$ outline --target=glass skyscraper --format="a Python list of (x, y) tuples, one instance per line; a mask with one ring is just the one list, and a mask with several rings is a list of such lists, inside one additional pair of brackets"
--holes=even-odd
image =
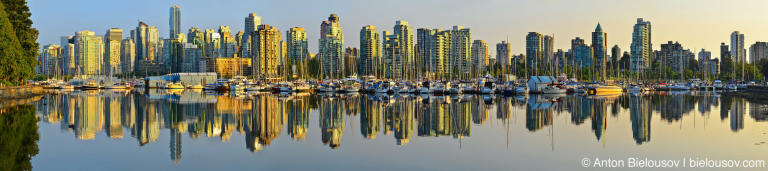
[(377, 77), (380, 77), (379, 67), (381, 58), (380, 46), (380, 42), (379, 34), (376, 29), (374, 25), (368, 25), (363, 27), (360, 31), (360, 63), (359, 74), (363, 76), (373, 75)]
[(321, 24), (321, 36), (319, 42), (319, 55), (323, 72), (324, 78), (339, 78), (343, 77), (343, 68), (344, 64), (343, 55), (343, 50), (344, 39), (338, 16), (335, 14), (331, 14), (327, 21), (323, 21)]
[(636, 23), (633, 28), (632, 39), (630, 50), (631, 50), (630, 69), (634, 72), (640, 72), (650, 66), (650, 62), (652, 57), (651, 29), (651, 25), (650, 21), (645, 21), (641, 18), (638, 18)]
[(181, 34), (181, 16), (180, 14), (181, 10), (180, 6), (176, 5), (173, 5), (170, 9), (170, 17), (169, 21), (170, 31), (169, 36), (172, 38), (176, 38), (176, 37), (180, 32)]
[(594, 62), (594, 69), (596, 72), (597, 80), (605, 79), (606, 73), (607, 49), (607, 33), (604, 32), (599, 22), (596, 27), (594, 32), (592, 32), (592, 47)]
[(539, 61), (543, 56), (543, 50), (542, 48), (543, 44), (542, 40), (543, 38), (542, 34), (535, 32), (529, 32), (526, 38), (526, 62), (529, 76), (530, 75), (535, 75), (539, 74), (540, 66)]

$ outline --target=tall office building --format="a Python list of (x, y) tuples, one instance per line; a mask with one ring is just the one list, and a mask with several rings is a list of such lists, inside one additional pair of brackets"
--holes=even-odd
[(253, 32), (255, 32), (258, 26), (261, 25), (262, 21), (262, 17), (257, 15), (256, 13), (249, 13), (249, 14), (244, 20), (244, 34), (243, 38), (238, 41), (241, 41), (241, 52), (240, 56), (242, 57), (249, 58), (249, 57), (251, 50), (251, 40), (250, 36), (251, 36)]
[(244, 31), (237, 31), (239, 32), (235, 34), (235, 55), (237, 55), (239, 57), (243, 57), (243, 54), (242, 49), (243, 51), (242, 45), (243, 47), (243, 41), (242, 41), (244, 37), (248, 37), (246, 36)]
[(542, 38), (542, 57), (540, 65), (545, 72), (541, 74), (551, 75), (554, 71), (553, 59), (554, 47), (554, 37), (549, 35), (544, 35)]
[(420, 67), (419, 73), (423, 73), (422, 75), (428, 76), (432, 75), (431, 63), (431, 59), (432, 55), (431, 50), (434, 46), (432, 40), (435, 33), (434, 30), (425, 28), (418, 28), (416, 36), (415, 52), (414, 57), (416, 61), (418, 67)]
[(219, 54), (223, 57), (235, 57), (235, 56), (237, 49), (236, 45), (237, 45), (235, 38), (232, 34), (229, 26), (219, 26), (218, 32), (221, 37), (220, 38), (220, 50)]
[(706, 51), (706, 50), (702, 48), (700, 52), (699, 51), (697, 60), (699, 61), (703, 61), (710, 60), (711, 58), (711, 53), (710, 51)]
[(294, 27), (286, 31), (286, 38), (287, 57), (290, 61), (292, 72), (300, 76), (306, 76), (308, 73), (306, 64), (309, 59), (308, 40), (306, 32), (303, 27)]
[(107, 74), (122, 74), (121, 59), (121, 43), (123, 35), (123, 30), (118, 28), (112, 28), (108, 29), (104, 37), (105, 48), (104, 61), (103, 71)]
[(433, 71), (434, 75), (439, 78), (451, 78), (453, 75), (452, 69), (454, 68), (451, 62), (451, 56), (452, 35), (450, 30), (446, 30), (434, 29), (434, 35), (431, 41), (433, 46), (430, 53), (432, 54), (431, 60), (432, 66)]
[(355, 75), (359, 75), (358, 71), (360, 60), (360, 52), (358, 48), (351, 47), (347, 47), (345, 50), (344, 56), (346, 63), (344, 70), (346, 76)]
[(169, 73), (175, 73), (184, 72), (184, 60), (185, 55), (184, 54), (186, 41), (184, 33), (179, 33), (171, 39), (167, 39), (168, 41), (164, 45), (164, 49), (168, 55), (167, 59), (164, 63), (167, 68), (165, 68), (171, 72)]
[(244, 24), (245, 22), (244, 28), (245, 34), (248, 35), (253, 32), (257, 31), (258, 26), (261, 25), (262, 21), (262, 17), (257, 15), (256, 13), (249, 13), (249, 14), (246, 18), (245, 16)]
[(471, 61), (472, 72), (471, 76), (476, 77), (481, 75), (486, 72), (485, 71), (488, 65), (489, 65), (488, 48), (487, 43), (483, 40), (474, 40), (471, 46), (471, 55), (472, 63)]
[(283, 48), (282, 36), (280, 32), (276, 27), (264, 24), (259, 25), (258, 29), (252, 36), (252, 51), (251, 55), (253, 64), (253, 72), (254, 78), (265, 79), (268, 81), (277, 81), (281, 75), (279, 66), (281, 65), (282, 55), (282, 46)]
[[(417, 75), (437, 78), (441, 79), (467, 77), (470, 72), (472, 59), (471, 58), (471, 44), (466, 45), (471, 42), (471, 37), (470, 30), (456, 26), (450, 30), (420, 28), (417, 32), (417, 38), (418, 42), (416, 51), (418, 63), (423, 63), (424, 68), (421, 69), (424, 73)], [(458, 40), (461, 43), (453, 43)], [(460, 38), (453, 38), (457, 36)]]
[(133, 74), (136, 63), (136, 51), (135, 44), (132, 39), (128, 38), (121, 40), (121, 51), (120, 55), (121, 65), (121, 70), (123, 74)]
[(451, 33), (451, 62), (453, 67), (451, 72), (454, 78), (469, 79), (471, 60), (470, 61), (471, 41), (471, 30), (468, 28), (464, 28), (461, 26), (453, 26)]
[(643, 71), (650, 66), (650, 63), (652, 56), (651, 30), (651, 25), (650, 21), (645, 21), (641, 18), (638, 18), (636, 23), (633, 28), (632, 41), (630, 49), (631, 50), (630, 69), (634, 72), (639, 72)]
[(393, 79), (400, 75), (400, 71), (396, 65), (395, 59), (397, 51), (400, 45), (399, 41), (395, 35), (388, 31), (382, 31), (383, 38), (382, 49), (382, 72), (383, 78)]
[(496, 61), (499, 65), (500, 67), (505, 68), (509, 65), (510, 65), (514, 64), (510, 62), (511, 54), (511, 47), (509, 43), (505, 41), (496, 44)]
[(604, 80), (606, 77), (606, 72), (607, 50), (607, 33), (604, 32), (599, 22), (596, 27), (594, 32), (592, 32), (592, 44), (594, 64), (594, 72), (596, 70), (597, 80)]
[(159, 44), (160, 44), (159, 39), (158, 31), (156, 27), (150, 26), (143, 22), (139, 22), (139, 26), (133, 31), (131, 37), (134, 38), (133, 42), (135, 43), (136, 49), (136, 60), (138, 61), (138, 65), (136, 65), (134, 71), (141, 73), (147, 72), (148, 68), (156, 64), (157, 57)]
[[(657, 58), (657, 62), (660, 62), (662, 66), (670, 68), (675, 73), (681, 74), (687, 69), (691, 69), (688, 66), (689, 61), (693, 59), (693, 54), (689, 49), (684, 49), (682, 45), (678, 42), (667, 41), (669, 42), (661, 45), (661, 48), (658, 54), (655, 58)], [(668, 76), (664, 78), (669, 78)]]
[(568, 66), (567, 63), (566, 52), (561, 49), (557, 49), (557, 50), (554, 54), (554, 59), (551, 61), (554, 63), (553, 70), (554, 75), (560, 75), (564, 73), (565, 72), (565, 68)]
[(620, 68), (618, 64), (622, 53), (620, 48), (618, 45), (614, 45), (611, 49), (611, 65), (608, 66), (612, 69), (610, 69), (613, 74), (613, 76), (618, 76), (618, 71), (619, 73), (621, 69), (625, 69), (624, 68)]
[[(707, 75), (714, 74), (718, 71), (715, 71), (715, 73), (713, 73), (711, 69), (712, 69), (713, 65), (719, 65), (715, 62), (717, 61), (712, 60), (711, 52), (706, 50), (702, 48), (698, 55), (697, 62), (698, 60), (698, 72), (703, 72), (706, 76), (703, 78), (707, 78)], [(713, 66), (715, 67), (717, 67), (717, 66)]]
[(721, 42), (720, 49), (720, 59), (728, 58), (732, 57), (731, 56), (730, 50), (728, 45), (727, 45), (723, 42)]
[(594, 64), (593, 53), (593, 48), (588, 45), (584, 43), (585, 41), (579, 37), (577, 37), (571, 40), (571, 50), (572, 62), (570, 62), (574, 68), (575, 69), (592, 68)]
[(543, 37), (540, 33), (534, 32), (529, 32), (526, 37), (526, 67), (528, 70), (528, 75), (534, 76), (540, 74), (539, 70), (543, 69), (541, 65), (539, 60), (541, 60), (543, 56), (543, 40), (542, 42)]
[(169, 21), (170, 31), (169, 36), (172, 38), (176, 38), (177, 35), (181, 33), (181, 10), (180, 6), (176, 5), (173, 5), (170, 9), (170, 17)]
[(153, 66), (157, 66), (161, 67), (158, 69), (163, 69), (162, 66), (163, 62), (166, 62), (168, 58), (168, 54), (165, 53), (169, 51), (164, 51), (165, 46), (166, 42), (170, 40), (171, 39), (163, 39), (161, 36), (156, 46), (157, 48), (155, 56), (156, 56), (155, 61), (153, 61), (157, 64)]
[(206, 57), (222, 57), (221, 53), (221, 35), (213, 30), (211, 29), (206, 29), (205, 32), (205, 43), (206, 43), (205, 47), (205, 51)]
[(157, 64), (158, 64), (160, 68), (159, 69), (160, 73), (158, 74), (168, 74), (172, 73), (171, 69), (173, 64), (172, 59), (172, 55), (171, 51), (173, 50), (172, 47), (173, 47), (172, 42), (173, 39), (162, 39), (159, 44), (160, 50), (161, 53), (158, 56)]
[(764, 60), (768, 59), (768, 42), (757, 42), (750, 46), (750, 62), (752, 63), (756, 63), (762, 60)]
[(747, 62), (746, 59), (746, 52), (744, 42), (744, 34), (742, 34), (738, 31), (733, 31), (730, 37), (731, 44), (730, 45), (730, 52), (732, 59), (733, 57), (734, 62)]
[(44, 46), (37, 58), (38, 62), (38, 66), (36, 66), (36, 74), (41, 75), (52, 76), (60, 74), (60, 69), (58, 66), (59, 54), (60, 50), (60, 46), (55, 44), (49, 44)]
[(77, 74), (92, 76), (99, 75), (103, 74), (102, 70), (103, 64), (103, 54), (104, 48), (103, 40), (101, 36), (95, 36), (94, 32), (86, 30), (75, 33), (76, 34), (74, 43), (75, 47), (75, 54), (77, 70), (79, 70)]
[(345, 62), (343, 58), (344, 39), (338, 16), (335, 14), (331, 14), (327, 21), (323, 21), (321, 24), (321, 36), (319, 40), (319, 55), (323, 72), (325, 78), (343, 78), (343, 68)]
[(380, 78), (381, 76), (379, 71), (380, 65), (381, 56), (380, 47), (380, 42), (379, 34), (376, 29), (374, 25), (368, 25), (363, 27), (360, 31), (360, 63), (359, 74), (363, 76), (367, 76), (372, 75)]
[(203, 58), (202, 53), (203, 50), (193, 43), (187, 43), (189, 42), (185, 43), (181, 43), (184, 45), (183, 51), (183, 55), (182, 72), (200, 72), (200, 68), (201, 68), (200, 64)]
[(72, 75), (76, 74), (75, 72), (76, 66), (76, 62), (74, 50), (74, 37), (72, 36), (61, 36), (60, 39), (61, 52), (60, 55), (61, 58), (59, 66), (61, 66), (62, 70), (62, 74), (67, 75)]
[(206, 36), (204, 32), (199, 29), (195, 27), (191, 27), (188, 31), (187, 36), (187, 43), (191, 43), (195, 45), (197, 49), (199, 49), (201, 53), (201, 57), (207, 57), (206, 54), (206, 50), (205, 52), (206, 47), (205, 36)]
[(412, 79), (416, 79), (418, 74), (417, 72), (416, 65), (414, 57), (414, 31), (407, 21), (397, 20), (394, 29), (394, 36), (398, 39), (399, 45), (395, 47), (394, 60), (394, 67), (400, 74), (395, 76), (395, 78)]

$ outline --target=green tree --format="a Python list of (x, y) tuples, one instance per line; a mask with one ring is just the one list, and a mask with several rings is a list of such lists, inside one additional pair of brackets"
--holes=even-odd
[(720, 78), (721, 80), (730, 82), (733, 77), (733, 70), (734, 70), (733, 66), (733, 62), (732, 58), (726, 57), (721, 60), (720, 71)]
[[(33, 21), (30, 19), (31, 13), (27, 5), (26, 0), (0, 0), (4, 6), (2, 11), (4, 11), (14, 31), (13, 33), (21, 47), (21, 56), (17, 64), (18, 69), (17, 73), (20, 78), (18, 78), (17, 83), (22, 83), (26, 78), (30, 78), (35, 75), (34, 67), (38, 64), (36, 59), (39, 46), (37, 42), (38, 34), (38, 30), (32, 27)], [(4, 21), (2, 24), (5, 25)]]
[[(767, 76), (768, 74), (768, 59), (763, 59), (759, 61), (757, 66), (760, 71), (760, 72), (763, 76)], [(763, 79), (765, 79), (764, 77)]]
[(30, 68), (25, 68), (25, 63), (24, 65), (25, 57), (24, 51), (15, 34), (15, 33), (5, 9), (3, 3), (0, 3), (0, 65), (0, 74), (1, 72), (0, 79), (2, 80), (7, 84), (16, 84), (21, 83), (24, 79), (24, 70), (30, 70), (27, 72), (34, 72), (34, 69)]
[(694, 78), (694, 72), (691, 70), (685, 70), (684, 73), (684, 77), (685, 79), (689, 79)]
[(321, 72), (320, 63), (318, 59), (319, 58), (313, 58), (311, 59), (310, 59), (307, 65), (308, 72), (311, 78), (322, 79), (321, 76)]
[(285, 64), (282, 65), (282, 70), (284, 70), (280, 73), (278, 74), (282, 74), (284, 76), (284, 80), (287, 81), (291, 81), (294, 79), (293, 74), (293, 64), (291, 60), (287, 58), (284, 59), (285, 63)]

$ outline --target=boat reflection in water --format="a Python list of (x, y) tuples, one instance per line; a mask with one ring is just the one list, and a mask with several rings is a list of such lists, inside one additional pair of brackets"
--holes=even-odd
[[(474, 129), (482, 137), (499, 130), (506, 133), (506, 143), (525, 140), (509, 136), (517, 130), (532, 133), (547, 130), (552, 142), (552, 151), (555, 151), (555, 129), (574, 135), (582, 128), (578, 126), (589, 122), (596, 141), (605, 143), (608, 127), (618, 128), (630, 125), (634, 145), (640, 146), (651, 141), (652, 123), (665, 127), (676, 124), (682, 125), (684, 120), (706, 121), (713, 112), (734, 134), (744, 130), (746, 118), (753, 118), (756, 124), (768, 119), (766, 105), (747, 102), (745, 99), (722, 96), (710, 93), (664, 93), (648, 94), (641, 93), (591, 96), (573, 95), (540, 95), (518, 96), (482, 95), (452, 95), (448, 96), (383, 94), (370, 95), (325, 93), (321, 94), (274, 94), (268, 93), (212, 94), (200, 91), (170, 91), (150, 89), (152, 90), (117, 91), (108, 90), (58, 92), (47, 96), (35, 104), (41, 122), (58, 124), (61, 130), (72, 132), (77, 139), (93, 141), (102, 130), (109, 139), (123, 139), (128, 137), (126, 131), (141, 147), (159, 140), (163, 130), (169, 130), (171, 160), (178, 163), (182, 158), (182, 139), (194, 140), (203, 137), (228, 142), (234, 135), (244, 135), (245, 146), (248, 151), (257, 152), (267, 149), (272, 145), (283, 143), (294, 145), (278, 139), (283, 135), (295, 141), (317, 143), (317, 132), (323, 145), (338, 150), (345, 143), (369, 142), (379, 141), (378, 137), (385, 136), (394, 140), (392, 144), (401, 146), (420, 141), (436, 142), (449, 141), (439, 137), (448, 137), (455, 140), (470, 139)], [(343, 141), (346, 134), (358, 131), (361, 137)], [(524, 119), (524, 125), (511, 126), (518, 119)], [(309, 125), (317, 125), (320, 129), (312, 130)], [(527, 134), (516, 134), (521, 137)]]

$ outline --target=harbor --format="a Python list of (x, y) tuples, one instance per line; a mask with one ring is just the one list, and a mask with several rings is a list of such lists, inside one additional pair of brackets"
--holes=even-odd
[(162, 76), (157, 76), (135, 79), (117, 79), (109, 77), (99, 77), (84, 79), (74, 79), (69, 81), (53, 80), (34, 82), (32, 84), (48, 89), (72, 90), (76, 89), (85, 90), (111, 89), (130, 90), (135, 88), (144, 89), (185, 89), (233, 93), (256, 92), (291, 93), (331, 93), (400, 94), (433, 94), (438, 95), (461, 94), (491, 94), (510, 95), (533, 94), (582, 94), (599, 95), (638, 92), (673, 91), (738, 91), (760, 93), (766, 93), (766, 83), (760, 84), (754, 82), (724, 83), (720, 80), (708, 81), (703, 81), (699, 79), (692, 79), (685, 81), (643, 82), (621, 81), (584, 82), (562, 76), (532, 76), (528, 78), (513, 79), (509, 81), (488, 75), (469, 80), (419, 80), (413, 81), (385, 79), (378, 79), (372, 76), (359, 77), (355, 75), (342, 79), (297, 79), (293, 81), (274, 81), (250, 79), (241, 76), (227, 79), (217, 78), (216, 73), (175, 73)]

